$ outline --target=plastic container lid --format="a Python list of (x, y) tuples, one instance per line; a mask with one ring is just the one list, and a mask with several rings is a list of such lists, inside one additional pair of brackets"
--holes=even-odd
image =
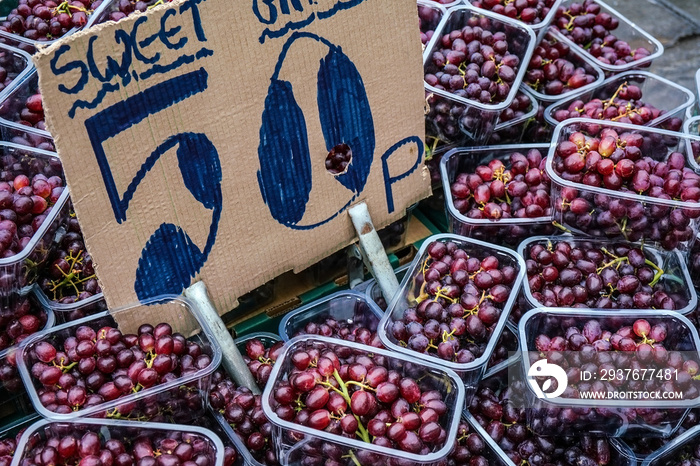
[[(648, 122), (643, 126), (657, 126), (661, 123), (673, 117), (682, 117), (684, 111), (692, 107), (695, 101), (695, 97), (691, 91), (671, 81), (650, 72), (632, 70), (612, 76), (594, 86), (572, 92), (565, 95), (563, 100), (557, 101), (545, 108), (544, 115), (546, 122), (554, 126), (561, 123), (554, 118), (554, 113), (559, 110), (568, 108), (570, 104), (579, 99), (586, 102), (596, 98), (607, 99), (613, 96), (617, 88), (625, 82), (632, 81), (633, 84), (639, 84), (642, 89), (642, 101), (659, 109), (665, 111), (662, 115)], [(666, 110), (671, 105), (676, 107)], [(595, 120), (599, 121), (610, 121), (608, 120)]]
[[(660, 251), (647, 245), (631, 243), (621, 240), (610, 240), (601, 238), (579, 237), (565, 235), (563, 236), (540, 236), (529, 238), (521, 242), (516, 252), (524, 258), (530, 257), (526, 254), (531, 245), (552, 242), (565, 242), (574, 244), (589, 243), (598, 247), (604, 247), (613, 244), (626, 244), (633, 246), (643, 247), (645, 252), (650, 253), (657, 265), (667, 268), (666, 264), (673, 261), (670, 267), (677, 268), (680, 276), (663, 274), (661, 283), (668, 285), (670, 281), (675, 282), (679, 289), (687, 293), (688, 303), (680, 309), (672, 311), (686, 316), (694, 312), (698, 305), (698, 296), (692, 282), (685, 258), (679, 251)], [(522, 292), (530, 309), (539, 308), (545, 306), (533, 296), (528, 280), (523, 280)], [(575, 309), (562, 307), (553, 309)], [(626, 309), (634, 312), (640, 309)]]
[[(55, 327), (48, 331), (33, 335), (24, 340), (20, 346), (20, 352), (17, 356), (17, 363), (22, 379), (33, 404), (38, 413), (51, 420), (64, 421), (98, 414), (125, 403), (138, 401), (154, 394), (164, 392), (190, 382), (195, 382), (213, 373), (221, 362), (222, 354), (213, 333), (193, 302), (181, 296), (163, 295), (158, 297), (135, 304), (103, 312)], [(73, 334), (75, 329), (83, 325), (102, 327), (113, 317), (127, 319), (135, 332), (138, 324), (148, 322), (154, 324), (162, 321), (163, 316), (150, 316), (144, 307), (153, 305), (166, 306), (177, 306), (177, 321), (169, 322), (175, 333), (179, 331), (186, 336), (197, 334), (204, 344), (209, 345), (211, 352), (211, 363), (205, 368), (163, 384), (157, 385), (120, 398), (67, 414), (56, 413), (47, 409), (40, 401), (36, 388), (42, 385), (32, 376), (28, 367), (29, 349), (41, 341), (55, 338), (64, 339)], [(187, 331), (175, 327), (179, 325), (189, 327)], [(123, 328), (123, 323), (117, 326)]]

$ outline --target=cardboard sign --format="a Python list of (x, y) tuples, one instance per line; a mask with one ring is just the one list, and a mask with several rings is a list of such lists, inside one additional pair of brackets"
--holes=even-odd
[[(355, 234), (345, 210), (358, 201), (367, 201), (377, 229), (403, 216), (406, 207), (429, 194), (429, 176), (423, 164), (423, 80), (415, 3), (404, 0), (255, 0), (247, 2), (224, 0), (179, 0), (117, 22), (109, 22), (60, 41), (35, 56), (48, 124), (64, 166), (76, 211), (110, 307), (166, 293), (179, 293), (193, 282), (203, 278), (220, 314), (233, 308), (238, 297), (291, 268), (298, 271), (352, 242)], [(324, 168), (327, 154), (340, 143), (349, 145), (353, 158), (344, 172), (334, 175)]]

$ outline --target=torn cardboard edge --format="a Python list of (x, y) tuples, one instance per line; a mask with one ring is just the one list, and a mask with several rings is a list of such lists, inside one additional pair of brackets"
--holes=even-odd
[[(422, 160), (411, 175), (394, 192), (396, 208), (393, 214), (386, 213), (383, 187), (378, 185), (382, 167), (381, 154), (389, 143), (413, 132), (422, 144), (424, 129), (420, 43), (415, 28), (415, 5), (395, 0), (367, 2), (307, 29), (319, 37), (326, 36), (341, 44), (343, 52), (353, 59), (366, 85), (375, 124), (377, 147), (372, 159), (368, 184), (352, 203), (368, 201), (376, 227), (381, 228), (403, 217), (405, 208), (430, 195), (429, 173)], [(90, 154), (92, 145), (86, 136), (83, 122), (93, 114), (82, 109), (76, 122), (65, 117), (70, 106), (82, 93), (67, 95), (57, 91), (58, 85), (68, 82), (53, 75), (52, 62), (62, 47), (69, 46), (62, 59), (83, 59), (93, 37), (108, 38), (118, 30), (129, 31), (138, 20), (142, 22), (140, 31), (146, 36), (156, 30), (168, 11), (177, 9), (191, 0), (177, 0), (115, 23), (109, 22), (79, 32), (41, 50), (33, 59), (39, 71), (40, 85), (45, 98), (47, 124), (56, 138), (57, 148), (66, 168), (66, 178), (76, 194), (75, 210), (84, 227), (87, 249), (94, 259), (108, 305), (112, 307), (134, 301), (133, 271), (144, 243), (134, 232), (122, 229), (112, 220), (101, 177)], [(215, 262), (211, 258), (193, 273), (188, 283), (205, 279), (220, 314), (235, 306), (236, 298), (289, 270), (300, 270), (356, 241), (354, 234), (345, 241), (331, 241), (351, 233), (349, 218), (334, 222), (334, 231), (322, 238), (311, 229), (300, 242), (298, 233), (280, 229), (258, 198), (259, 194), (250, 178), (246, 184), (233, 187), (237, 179), (226, 179), (222, 185), (225, 200), (242, 189), (255, 207), (241, 213), (235, 204), (226, 205), (212, 254), (218, 255)], [(222, 0), (199, 1), (203, 28), (208, 35), (207, 46), (214, 51), (214, 56), (184, 67), (183, 71), (203, 69), (209, 73), (210, 87), (195, 106), (179, 112), (163, 112), (163, 120), (180, 128), (178, 119), (202, 119), (197, 109), (205, 102), (215, 110), (221, 107), (232, 109), (237, 94), (246, 97), (245, 111), (261, 107), (265, 98), (259, 82), (240, 81), (236, 94), (230, 92), (229, 80), (243, 72), (266, 77), (272, 65), (259, 59), (262, 50), (274, 59), (284, 39), (259, 44), (237, 40), (246, 37), (252, 38), (261, 29), (243, 5), (232, 5)], [(227, 121), (225, 135), (218, 130), (211, 133), (213, 143), (230, 155), (230, 148), (258, 146), (260, 115), (246, 114), (239, 122), (232, 113), (231, 122)], [(415, 49), (415, 60), (403, 59), (394, 68), (405, 77), (404, 89), (387, 90), (380, 82), (384, 72), (383, 59), (364, 52), (371, 43), (386, 37), (389, 30), (399, 39), (391, 47), (396, 56), (411, 57)], [(253, 230), (262, 232), (281, 231), (274, 242), (296, 245), (282, 262), (269, 257), (284, 249), (278, 245), (265, 245), (255, 261), (244, 262), (230, 244), (236, 242), (236, 235), (250, 235)], [(122, 171), (128, 174), (131, 166), (138, 166), (140, 145), (116, 143), (117, 152), (108, 154)], [(148, 222), (160, 206), (141, 206), (132, 202), (148, 237)], [(308, 103), (316, 88), (306, 84), (294, 90), (299, 103)], [(255, 56), (250, 70), (234, 66), (227, 56)], [(139, 82), (139, 88), (126, 86), (119, 96), (123, 99), (161, 79), (150, 78)], [(251, 262), (258, 267), (252, 278), (232, 281), (230, 277), (250, 268)], [(300, 61), (293, 68), (303, 71), (315, 62), (297, 51)], [(176, 200), (191, 194), (164, 187), (160, 192)], [(115, 95), (109, 95), (96, 110), (118, 103)], [(310, 132), (310, 145), (322, 145), (321, 133)], [(248, 229), (233, 228), (241, 214), (247, 215), (240, 222), (252, 222)], [(338, 197), (335, 191), (322, 192), (324, 201), (331, 202)], [(108, 55), (98, 57), (95, 66), (104, 71)], [(159, 113), (147, 120), (153, 129), (160, 126)], [(128, 71), (133, 74), (144, 70), (142, 64), (132, 63)], [(205, 212), (197, 223), (211, 222), (211, 212)], [(178, 55), (164, 47), (160, 52), (169, 59)], [(396, 158), (410, 164), (411, 154), (406, 149), (404, 159)], [(126, 253), (117, 254), (119, 240)], [(160, 177), (149, 181), (160, 188)], [(219, 79), (217, 73), (227, 73), (226, 80)], [(270, 267), (261, 271), (259, 262)], [(191, 212), (185, 211), (178, 214), (188, 217)], [(231, 257), (222, 259), (221, 250)], [(84, 92), (95, 92), (89, 85)], [(215, 27), (225, 21), (226, 28)]]

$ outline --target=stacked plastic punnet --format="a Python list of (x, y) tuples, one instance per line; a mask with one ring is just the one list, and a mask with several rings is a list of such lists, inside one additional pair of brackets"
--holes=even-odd
[[(24, 51), (90, 26), (139, 14), (163, 1), (64, 2), (46, 9), (45, 0), (22, 1), (0, 25), (0, 135), (0, 408), (7, 422), (0, 431), (0, 466), (298, 466), (575, 466), (694, 465), (700, 462), (697, 439), (700, 416), (700, 346), (696, 285), (700, 285), (700, 148), (693, 92), (645, 69), (664, 52), (659, 42), (605, 3), (593, 0), (418, 0), (416, 37), (422, 41), (426, 106), (426, 146), (431, 156), (433, 186), (443, 191), (437, 207), (445, 212), (445, 233), (429, 237), (414, 249), (406, 248), (408, 216), (380, 233), (387, 251), (402, 250), (399, 289), (393, 296), (385, 295), (374, 281), (310, 301), (306, 296), (257, 313), (276, 294), (274, 281), (240, 298), (234, 315), (251, 314), (251, 323), (236, 343), (256, 386), (240, 387), (222, 365), (219, 345), (196, 305), (183, 297), (169, 296), (118, 309), (109, 309), (65, 186), (63, 171), (45, 122), (37, 75)], [(341, 276), (347, 259), (342, 251), (310, 269), (306, 276), (316, 285)]]
[[(500, 457), (483, 464), (636, 464), (695, 465), (693, 429), (700, 420), (700, 365), (696, 285), (700, 285), (700, 245), (697, 241), (700, 212), (700, 146), (695, 93), (677, 84), (677, 78), (660, 76), (646, 70), (664, 51), (660, 42), (609, 5), (597, 0), (531, 1), (474, 0), (469, 7), (450, 7), (423, 52), (426, 87), (426, 147), (440, 149), (439, 176), (447, 228), (455, 237), (426, 239), (394, 298), (376, 297), (388, 306), (378, 331), (385, 346), (453, 369), (465, 379), (468, 423)], [(519, 348), (477, 375), (461, 369), (499, 351), (488, 349), (494, 340), (507, 341), (512, 330)], [(514, 58), (510, 35), (524, 25), (535, 33), (527, 55)], [(503, 102), (512, 66), (521, 95), (527, 95), (531, 105), (512, 100), (497, 113), (485, 111)], [(516, 283), (498, 248), (515, 256), (524, 275)], [(513, 23), (499, 31), (494, 15)], [(498, 132), (512, 120), (514, 129)], [(472, 242), (479, 247), (461, 249)]]

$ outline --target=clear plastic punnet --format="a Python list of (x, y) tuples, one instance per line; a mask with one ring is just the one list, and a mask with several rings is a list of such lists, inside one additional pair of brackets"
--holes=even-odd
[(700, 424), (670, 441), (664, 446), (647, 457), (641, 464), (641, 466), (680, 466), (686, 464), (693, 464), (700, 459)]
[(11, 464), (12, 460), (16, 453), (16, 448), (19, 442), (22, 432), (41, 418), (36, 413), (32, 413), (26, 416), (11, 420), (7, 420), (0, 429), (0, 449), (2, 449), (2, 453), (0, 453), (0, 462), (7, 466)]
[[(490, 424), (492, 419), (480, 412), (487, 405), (481, 398), (475, 399), (472, 405), (464, 414), (472, 429), (489, 443), (500, 457), (504, 466), (520, 466), (522, 461), (515, 461), (512, 457), (520, 458), (518, 452), (521, 444), (527, 452), (529, 442), (534, 441), (537, 448), (542, 444), (552, 455), (551, 464), (570, 464), (566, 460), (567, 450), (571, 448), (575, 458), (574, 464), (590, 464), (632, 466), (638, 466), (633, 454), (626, 444), (618, 439), (591, 436), (583, 430), (567, 436), (557, 433), (552, 437), (537, 434), (529, 430), (517, 430), (521, 427), (526, 427), (526, 420), (519, 418), (514, 422), (510, 416), (517, 414), (520, 400), (524, 395), (525, 387), (513, 372), (518, 370), (521, 363), (517, 360), (512, 360), (507, 364), (490, 371), (479, 384), (479, 390), (485, 389), (497, 396), (503, 413), (508, 412), (509, 419), (502, 415), (501, 421), (496, 420), (496, 427), (499, 422), (506, 422), (506, 435)], [(508, 431), (520, 436), (519, 441), (510, 441)], [(605, 442), (603, 451), (597, 450), (596, 442)], [(498, 441), (489, 435), (487, 428), (493, 435), (500, 436)], [(597, 461), (592, 464), (589, 460)], [(602, 457), (596, 458), (597, 454)], [(511, 448), (506, 452), (507, 447)]]
[[(107, 311), (55, 327), (47, 331), (30, 337), (24, 340), (17, 355), (17, 364), (24, 384), (37, 412), (46, 418), (58, 421), (72, 420), (78, 417), (102, 417), (129, 420), (148, 420), (162, 417), (159, 407), (164, 405), (175, 421), (191, 419), (198, 410), (204, 410), (206, 398), (210, 387), (210, 377), (221, 361), (221, 351), (209, 327), (194, 303), (179, 296), (164, 295), (145, 302)], [(104, 327), (116, 328), (123, 335), (137, 335), (140, 327), (145, 324), (155, 326), (164, 322), (171, 326), (173, 338), (179, 334), (193, 344), (197, 344), (201, 349), (197, 353), (208, 356), (201, 364), (185, 374), (172, 377), (162, 377), (158, 375), (156, 381), (134, 384), (133, 390), (105, 396), (99, 389), (111, 381), (105, 378), (100, 386), (91, 387), (86, 377), (87, 395), (98, 394), (101, 398), (92, 403), (77, 404), (64, 412), (60, 408), (65, 405), (57, 404), (58, 396), (42, 395), (47, 387), (54, 389), (55, 385), (46, 385), (35, 375), (34, 366), (41, 363), (42, 373), (52, 366), (60, 367), (63, 372), (77, 362), (66, 365), (59, 361), (40, 362), (36, 347), (46, 341), (59, 351), (63, 351), (66, 341), (80, 332), (90, 334), (82, 326), (97, 332)], [(145, 359), (155, 360), (155, 350), (144, 341), (145, 351), (135, 337)]]
[[(487, 145), (512, 144), (516, 144), (521, 143), (528, 128), (534, 120), (536, 116), (541, 110), (539, 103), (527, 86), (521, 85), (519, 91), (510, 108), (502, 111), (499, 117), (499, 121), (489, 139)], [(504, 114), (510, 110), (516, 103), (518, 99), (525, 96), (530, 103), (528, 109), (520, 115), (508, 120), (504, 120)]]
[[(542, 247), (548, 250), (554, 250), (557, 243), (565, 243), (573, 249), (578, 248), (594, 249), (602, 251), (605, 263), (612, 263), (609, 267), (614, 268), (623, 265), (628, 265), (630, 260), (626, 257), (615, 257), (614, 247), (634, 248), (642, 250), (648, 263), (644, 266), (654, 273), (653, 278), (654, 287), (651, 287), (650, 300), (653, 304), (653, 294), (657, 289), (669, 297), (672, 301), (676, 312), (686, 316), (695, 311), (698, 305), (698, 297), (689, 272), (685, 257), (678, 251), (664, 251), (646, 245), (592, 238), (565, 236), (550, 237), (540, 236), (524, 240), (518, 247), (518, 252), (526, 261), (532, 259), (531, 252), (533, 247)], [(536, 297), (528, 280), (524, 280), (522, 290), (523, 299), (519, 300), (520, 313), (523, 314), (529, 310), (544, 306), (551, 307), (557, 307), (538, 299), (547, 300), (538, 292)], [(652, 304), (645, 308), (631, 307), (626, 306), (626, 302), (618, 301), (608, 287), (607, 292), (601, 289), (600, 297), (610, 304), (615, 303), (619, 309), (633, 310), (637, 309), (652, 310), (660, 306)], [(582, 271), (580, 283), (574, 284), (585, 287), (588, 278)], [(565, 309), (570, 306), (560, 306)], [(566, 286), (570, 286), (567, 281)]]
[[(262, 397), (262, 405), (266, 416), (273, 425), (273, 434), (278, 458), (285, 458), (290, 450), (301, 441), (307, 441), (318, 447), (323, 443), (328, 443), (342, 450), (342, 455), (355, 458), (356, 464), (392, 465), (397, 463), (411, 465), (436, 465), (446, 458), (454, 444), (460, 419), (460, 414), (465, 402), (463, 385), (457, 374), (450, 370), (428, 362), (419, 361), (407, 355), (336, 339), (316, 336), (298, 336), (289, 341), (276, 363)], [(444, 441), (440, 439), (433, 441), (430, 452), (423, 454), (371, 443), (361, 416), (354, 414), (358, 424), (355, 438), (319, 430), (283, 419), (278, 413), (281, 406), (275, 393), (284, 385), (290, 387), (299, 376), (297, 363), (291, 361), (297, 352), (317, 351), (322, 352), (331, 351), (336, 354), (342, 371), (344, 364), (349, 364), (350, 358), (362, 357), (369, 364), (386, 368), (389, 372), (396, 371), (401, 378), (412, 378), (421, 394), (431, 393), (432, 403), (443, 403), (447, 406), (439, 415), (438, 425), (445, 431)], [(341, 397), (350, 399), (347, 386), (352, 388), (351, 381), (340, 383), (343, 379), (336, 368), (330, 378), (335, 378), (341, 388)], [(412, 433), (412, 437), (418, 439), (417, 435)], [(352, 412), (348, 408), (346, 415)], [(355, 405), (346, 401), (349, 406)], [(359, 388), (353, 395), (360, 392)]]
[[(238, 434), (234, 430), (232, 426), (227, 421), (222, 413), (209, 406), (209, 408), (213, 416), (226, 436), (240, 454), (243, 460), (244, 466), (264, 466), (264, 463), (259, 462), (253, 455), (248, 447)], [(266, 348), (269, 348), (281, 340), (279, 336), (269, 332), (256, 332), (236, 339), (235, 342), (239, 350), (244, 354), (246, 342), (255, 339), (260, 340)]]
[[(364, 289), (367, 297), (375, 303), (382, 311), (386, 311), (388, 304), (391, 300), (392, 297), (385, 298), (380, 287), (374, 278), (368, 280)], [(411, 265), (407, 264), (400, 267), (394, 271), (398, 281), (401, 281)]]
[[(459, 450), (453, 450), (448, 457), (449, 463), (466, 464), (461, 462), (467, 456), (467, 461), (472, 461), (477, 464), (487, 464), (491, 466), (511, 466), (496, 443), (486, 434), (477, 430), (468, 420), (469, 414), (465, 411), (462, 416), (458, 436)], [(318, 447), (318, 442), (308, 441), (301, 441), (291, 449), (283, 460), (286, 466), (323, 466), (327, 458), (328, 449), (324, 449), (322, 445)], [(464, 447), (469, 438), (472, 434), (476, 434), (482, 441), (480, 445), (480, 452), (468, 450), (465, 456)], [(347, 466), (354, 466), (351, 460), (347, 458)], [(332, 450), (336, 455), (337, 451)]]
[[(515, 20), (532, 28), (539, 40), (545, 35), (550, 25), (554, 19), (557, 9), (563, 0), (545, 0), (541, 3), (549, 10), (544, 17), (537, 16), (535, 20), (526, 21), (520, 16), (513, 17), (505, 14), (501, 15), (506, 18)], [(484, 0), (465, 0), (465, 2), (471, 3), (473, 6), (484, 9)], [(505, 0), (497, 3), (502, 6), (507, 5), (513, 2)], [(529, 7), (532, 2), (528, 2)], [(493, 11), (492, 7), (489, 11)]]
[(519, 322), (520, 345), (523, 356), (520, 374), (527, 383), (526, 404), (529, 428), (538, 434), (553, 436), (585, 431), (600, 435), (619, 436), (626, 435), (667, 437), (677, 429), (690, 409), (700, 404), (700, 381), (694, 379), (690, 372), (700, 362), (700, 343), (695, 326), (684, 316), (672, 311), (654, 310), (567, 309), (539, 308), (526, 313)]
[(543, 41), (553, 45), (559, 43), (568, 44), (569, 52), (564, 58), (570, 62), (576, 67), (584, 68), (586, 73), (595, 77), (594, 81), (576, 89), (565, 87), (561, 93), (556, 95), (547, 94), (545, 87), (538, 85), (534, 82), (529, 82), (527, 75), (524, 79), (523, 84), (542, 105), (546, 105), (566, 98), (573, 93), (584, 93), (600, 84), (605, 78), (604, 73), (595, 60), (586, 54), (578, 47), (571, 47), (569, 43), (556, 30), (550, 29), (544, 36)]
[[(624, 151), (637, 147), (642, 157), (649, 157), (652, 161), (668, 163), (672, 156), (674, 164), (682, 161), (685, 176), (691, 177), (693, 171), (698, 170), (698, 163), (688, 155), (691, 142), (700, 142), (700, 138), (659, 129), (612, 122), (572, 119), (559, 124), (556, 128), (545, 170), (552, 183), (553, 219), (568, 230), (577, 234), (636, 242), (644, 240), (645, 244), (669, 250), (679, 249), (686, 252), (690, 249), (698, 231), (698, 218), (700, 214), (700, 203), (684, 196), (668, 199), (669, 195), (657, 197), (632, 191), (624, 185), (615, 190), (601, 186), (605, 180), (596, 186), (577, 181), (584, 171), (563, 178), (564, 167), (561, 152), (564, 148), (575, 149), (584, 156), (592, 150), (591, 145), (603, 135), (606, 140), (604, 150), (623, 150), (622, 147), (612, 147), (615, 138), (608, 131), (616, 131), (618, 143), (624, 144)], [(650, 184), (648, 193), (658, 192)], [(629, 177), (627, 183), (635, 184)], [(645, 178), (640, 178), (639, 182), (645, 182)]]
[[(583, 118), (589, 118), (586, 114), (581, 103), (585, 104), (595, 99), (608, 100), (617, 96), (622, 85), (634, 85), (640, 88), (642, 96), (640, 101), (659, 110), (659, 115), (645, 123), (643, 126), (658, 127), (679, 132), (687, 108), (692, 108), (696, 98), (691, 91), (673, 82), (662, 77), (646, 71), (628, 71), (623, 73), (612, 76), (592, 87), (567, 94), (564, 99), (555, 102), (545, 108), (544, 118), (548, 123), (554, 126), (570, 117), (564, 115), (574, 106), (580, 109), (575, 112)], [(603, 120), (602, 116), (596, 120)]]
[(235, 343), (240, 351), (243, 353), (245, 350), (245, 346), (247, 342), (256, 339), (261, 341), (266, 348), (268, 348), (281, 341), (282, 341), (280, 336), (270, 332), (254, 332), (235, 339)]
[[(649, 53), (648, 55), (632, 61), (628, 63), (619, 65), (604, 63), (588, 52), (588, 47), (584, 46), (591, 43), (580, 45), (573, 41), (570, 36), (559, 28), (559, 32), (563, 33), (564, 39), (570, 43), (572, 47), (578, 47), (598, 63), (598, 66), (604, 70), (607, 74), (615, 74), (631, 70), (650, 66), (652, 61), (660, 57), (664, 53), (664, 48), (661, 42), (622, 15), (606, 3), (601, 0), (595, 0), (595, 3), (599, 5), (601, 13), (606, 13), (619, 21), (618, 27), (610, 32), (618, 39), (626, 42), (630, 45), (631, 51), (641, 47), (646, 49)], [(568, 10), (573, 3), (583, 4), (584, 0), (565, 0), (560, 4), (560, 9)], [(556, 26), (556, 17), (553, 23)]]
[[(195, 426), (145, 422), (137, 423), (113, 420), (93, 419), (77, 419), (67, 423), (49, 420), (40, 420), (29, 427), (22, 435), (12, 462), (11, 466), (24, 466), (33, 463), (33, 457), (41, 452), (50, 440), (71, 437), (78, 441), (84, 436), (93, 433), (99, 449), (106, 448), (105, 443), (110, 440), (118, 441), (125, 449), (125, 453), (140, 458), (142, 452), (151, 451), (151, 458), (163, 455), (178, 457), (174, 450), (170, 454), (165, 448), (172, 443), (175, 448), (181, 444), (187, 444), (198, 464), (202, 466), (224, 466), (224, 446), (220, 438), (213, 432), (208, 429)], [(143, 446), (137, 454), (130, 451), (136, 444)], [(79, 459), (77, 452), (73, 455)], [(135, 465), (138, 460), (133, 460)]]
[[(635, 459), (640, 466), (645, 460), (658, 451), (665, 448), (670, 442), (674, 442), (680, 437), (692, 429), (698, 426), (698, 419), (700, 419), (700, 408), (694, 408), (688, 412), (680, 427), (670, 436), (666, 438), (661, 437), (637, 436), (628, 435), (617, 439), (629, 449), (628, 452), (631, 453), (631, 458)], [(667, 460), (674, 458), (671, 455)], [(679, 466), (678, 462), (673, 466)], [(685, 453), (689, 453), (686, 449)]]
[(50, 132), (46, 129), (44, 115), (43, 105), (39, 90), (38, 73), (36, 69), (32, 69), (26, 78), (12, 87), (0, 103), (0, 128), (3, 139), (17, 144), (34, 147), (49, 151), (56, 151)]
[[(61, 27), (59, 31), (51, 31), (48, 22), (40, 22), (45, 26), (47, 26), (43, 38), (36, 28), (28, 31), (24, 31), (24, 24), (19, 26), (23, 32), (20, 34), (7, 29), (7, 26), (0, 31), (0, 42), (20, 49), (30, 54), (34, 54), (40, 46), (46, 47), (59, 41), (61, 38), (69, 36), (82, 29), (90, 25), (89, 21), (92, 16), (101, 12), (105, 7), (107, 2), (103, 0), (90, 1), (90, 7), (81, 6), (64, 4), (56, 8), (65, 8), (64, 12), (68, 14), (71, 24), (66, 27)], [(76, 12), (85, 13), (86, 16), (84, 25), (80, 27), (74, 25), (71, 14)], [(8, 18), (2, 18), (0, 24), (5, 22)], [(11, 22), (7, 25), (11, 29), (13, 24)], [(33, 36), (27, 36), (30, 31)]]
[(421, 40), (424, 52), (428, 43), (437, 29), (440, 22), (446, 13), (446, 7), (439, 3), (432, 0), (417, 0)]
[(447, 143), (460, 143), (483, 144), (488, 140), (498, 122), (500, 113), (511, 105), (521, 83), (536, 42), (535, 32), (530, 28), (517, 21), (468, 5), (464, 5), (450, 8), (424, 51), (424, 73), (429, 74), (437, 72), (437, 67), (431, 63), (433, 55), (440, 48), (442, 36), (468, 25), (470, 20), (488, 23), (488, 31), (505, 33), (509, 53), (517, 56), (519, 63), (518, 68), (508, 94), (502, 101), (494, 104), (487, 104), (440, 89), (426, 82), (425, 88), (426, 96), (426, 133), (430, 136), (435, 136)]
[(4, 80), (0, 85), (0, 102), (5, 101), (9, 92), (26, 78), (31, 73), (33, 66), (31, 59), (31, 55), (24, 51), (8, 45), (0, 43), (0, 69), (4, 70), (5, 74)]
[[(46, 215), (36, 229), (32, 223), (33, 234), (22, 250), (9, 257), (0, 258), (0, 296), (7, 297), (36, 282), (38, 270), (44, 266), (54, 245), (54, 239), (57, 232), (68, 216), (69, 189), (65, 188), (55, 202), (42, 215)], [(24, 175), (28, 177), (30, 182), (35, 175), (43, 175), (47, 177), (58, 176), (63, 178), (63, 170), (57, 154), (41, 150), (0, 141), (0, 181), (13, 181), (17, 175)]]
[(488, 363), (486, 371), (483, 377), (487, 378), (492, 374), (496, 373), (512, 364), (520, 359), (521, 355), (520, 350), (520, 346), (518, 338), (518, 328), (510, 322), (507, 322), (491, 358)]
[[(484, 373), (499, 339), (506, 325), (510, 311), (517, 299), (518, 292), (525, 274), (525, 263), (513, 250), (474, 239), (451, 234), (442, 234), (427, 238), (414, 259), (409, 270), (402, 280), (399, 291), (392, 300), (379, 325), (378, 334), (386, 348), (414, 359), (427, 362), (454, 370), (461, 378), (469, 390), (468, 395), (472, 392), (477, 382)], [(417, 307), (417, 297), (431, 305), (432, 299), (425, 298), (421, 292), (425, 278), (424, 269), (431, 256), (428, 251), (432, 243), (452, 243), (465, 252), (467, 256), (481, 261), (489, 257), (497, 258), (500, 270), (508, 270), (513, 276), (512, 285), (500, 290), (507, 293), (507, 299), (499, 304), (495, 312), (489, 311), (493, 317), (498, 316), (481, 337), (480, 345), (473, 346), (465, 339), (461, 344), (464, 357), (471, 362), (457, 362), (456, 356), (449, 360), (438, 357), (435, 351), (429, 353), (430, 346), (423, 353), (403, 345), (396, 335), (395, 325), (400, 327), (406, 316), (406, 312)], [(487, 300), (485, 290), (481, 300), (476, 298), (476, 307), (472, 311), (462, 310), (465, 317), (473, 314)], [(463, 338), (468, 338), (467, 333), (461, 333)], [(506, 297), (499, 295), (499, 301)], [(459, 302), (451, 298), (454, 303)]]
[[(10, 406), (8, 411), (15, 410), (28, 413), (34, 411), (31, 407), (31, 403), (24, 386), (17, 365), (16, 360), (19, 345), (13, 345), (0, 350), (0, 406)], [(12, 317), (7, 319), (7, 323), (19, 321), (18, 315), (33, 316), (33, 326), (39, 324), (34, 333), (42, 332), (51, 328), (55, 325), (55, 314), (50, 308), (43, 306), (30, 295), (13, 298), (10, 303), (0, 305), (3, 315), (8, 315), (12, 312)], [(2, 327), (4, 337), (6, 335), (6, 323)], [(22, 334), (31, 335), (27, 331), (23, 329)], [(6, 412), (3, 408), (0, 412)]]
[[(484, 218), (472, 218), (460, 212), (455, 205), (455, 200), (453, 194), (446, 194), (446, 212), (450, 231), (458, 235), (515, 247), (523, 239), (534, 235), (553, 234), (556, 229), (552, 224), (552, 215), (546, 213), (543, 208), (542, 215), (537, 217), (513, 217), (496, 219)], [(493, 146), (456, 148), (447, 153), (441, 160), (441, 175), (444, 193), (452, 193), (452, 185), (461, 173), (473, 174), (479, 166), (486, 165), (493, 160), (500, 160), (509, 171), (511, 167), (510, 158), (512, 154), (518, 153), (525, 155), (532, 150), (539, 151), (543, 161), (549, 150), (549, 144), (515, 144), (513, 145), (497, 145)], [(539, 170), (540, 166), (529, 168)]]
[[(279, 326), (279, 334), (282, 341), (287, 341), (296, 336), (306, 334), (313, 334), (309, 330), (317, 332), (326, 331), (318, 328), (326, 323), (327, 318), (344, 325), (365, 328), (371, 332), (376, 332), (383, 313), (376, 303), (363, 294), (351, 290), (338, 292), (303, 306), (285, 315)], [(309, 323), (316, 329), (309, 329)]]
[(32, 292), (43, 305), (52, 309), (56, 316), (57, 323), (61, 324), (72, 321), (107, 310), (107, 305), (103, 293), (98, 293), (86, 299), (72, 303), (60, 303), (49, 299), (44, 292), (39, 286), (33, 287)]

